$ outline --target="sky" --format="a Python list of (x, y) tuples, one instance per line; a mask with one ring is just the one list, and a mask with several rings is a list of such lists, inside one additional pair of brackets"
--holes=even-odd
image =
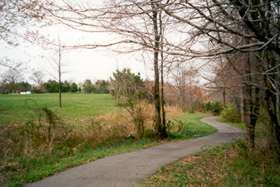
[[(120, 54), (115, 52), (108, 48), (92, 49), (81, 49), (76, 49), (68, 50), (62, 52), (62, 59), (63, 79), (77, 82), (81, 82), (87, 79), (96, 80), (103, 79), (108, 80), (116, 69), (131, 68), (132, 72), (138, 73), (139, 72), (144, 79), (152, 79), (152, 67), (150, 62), (144, 62), (142, 55), (138, 53)], [(47, 50), (35, 44), (21, 40), (19, 46), (11, 46), (2, 41), (0, 47), (0, 58), (8, 58), (16, 63), (23, 62), (25, 69), (25, 77), (27, 81), (32, 71), (37, 70), (43, 71), (45, 75), (45, 80), (50, 79), (56, 76), (55, 62), (58, 58), (58, 53), (54, 50)], [(110, 38), (109, 34), (103, 34), (103, 36), (99, 36), (95, 34), (82, 33), (69, 28), (65, 26), (57, 26), (49, 28), (43, 28), (39, 31), (42, 33), (48, 33), (47, 37), (59, 37), (62, 44), (72, 43), (81, 44), (85, 43), (96, 42), (96, 38), (104, 38), (102, 39)], [(0, 66), (0, 72), (7, 70)]]
[[(72, 50), (62, 51), (62, 69), (63, 73), (62, 78), (64, 80), (79, 82), (89, 79), (94, 81), (102, 79), (103, 80), (108, 80), (117, 69), (130, 68), (135, 73), (140, 73), (143, 79), (153, 79), (153, 61), (151, 57), (146, 55), (144, 59), (142, 52), (138, 52), (126, 54), (117, 53), (108, 48), (86, 49), (77, 48)], [(38, 70), (43, 72), (45, 81), (49, 79), (55, 79), (57, 76), (55, 64), (58, 58), (57, 49), (48, 50), (39, 45), (20, 39), (18, 39), (19, 46), (11, 46), (0, 40), (0, 59), (7, 58), (16, 63), (22, 62), (24, 64), (23, 73), (26, 81), (30, 81), (31, 72)], [(25, 28), (16, 28), (21, 34), (25, 34), (27, 32), (37, 32), (44, 37), (57, 43), (59, 38), (62, 45), (73, 45), (95, 43), (104, 44), (114, 40), (117, 36), (110, 33), (92, 33), (77, 31), (65, 25), (57, 24), (56, 25), (42, 26), (25, 26)], [(88, 2), (95, 5), (94, 1), (82, 0), (78, 1), (72, 0), (67, 1), (80, 2)], [(171, 35), (174, 40), (179, 39), (180, 41), (180, 37), (176, 35)], [(3, 73), (6, 69), (0, 66), (0, 73)], [(95, 4), (96, 6), (100, 6), (100, 2)]]
[[(153, 79), (152, 68), (152, 64), (143, 59), (141, 53), (120, 54), (115, 52), (108, 48), (90, 49), (81, 49), (77, 49), (67, 50), (62, 52), (62, 63), (63, 79), (77, 82), (81, 82), (86, 79), (95, 80), (103, 79), (108, 80), (116, 69), (130, 68), (133, 72), (137, 73), (139, 72), (144, 79)], [(0, 59), (7, 58), (16, 63), (24, 63), (24, 75), (26, 81), (28, 81), (32, 71), (39, 70), (44, 72), (45, 81), (46, 80), (55, 78), (56, 74), (56, 69), (54, 61), (57, 61), (58, 55), (55, 50), (47, 50), (39, 45), (20, 39), (18, 39), (19, 46), (11, 46), (0, 40)], [(35, 26), (28, 26), (15, 28), (21, 34), (32, 31), (33, 32), (37, 32), (41, 35), (53, 41), (60, 40), (62, 45), (73, 45), (93, 43), (108, 43), (114, 38), (113, 34), (107, 33), (88, 33), (75, 30), (65, 25), (55, 25), (39, 27)], [(4, 72), (6, 68), (0, 66), (0, 73)], [(100, 3), (96, 3), (96, 7), (100, 5)], [(88, 2), (88, 0), (83, 0), (81, 1)], [(70, 1), (77, 2), (74, 0), (68, 0)]]

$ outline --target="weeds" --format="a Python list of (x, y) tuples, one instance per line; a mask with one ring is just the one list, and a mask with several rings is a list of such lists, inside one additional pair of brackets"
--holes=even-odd
[(126, 137), (128, 133), (125, 124), (114, 126), (105, 125), (101, 120), (94, 118), (87, 125), (81, 126), (73, 126), (65, 124), (54, 112), (49, 109), (44, 107), (45, 108), (36, 109), (37, 120), (29, 121), (22, 125), (6, 125), (0, 132), (0, 147), (1, 145), (0, 154), (1, 158), (0, 163), (0, 184), (4, 184), (12, 176), (18, 173), (30, 172), (25, 170), (30, 165), (34, 166), (38, 160), (43, 160), (42, 162), (48, 163), (47, 158), (55, 158), (55, 160), (75, 154), (89, 148), (93, 148), (106, 141), (111, 141)]
[(205, 106), (203, 107), (205, 112), (210, 112), (214, 114), (214, 115), (218, 115), (222, 112), (223, 108), (222, 104), (218, 102), (211, 102), (211, 101), (209, 102), (203, 105)]
[[(63, 120), (51, 110), (47, 108), (36, 108), (33, 115), (38, 117), (23, 124), (5, 125), (0, 132), (0, 144), (1, 148), (0, 153), (1, 158), (0, 163), (0, 185), (3, 186), (7, 185), (12, 186), (19, 185), (28, 182), (32, 182), (62, 170), (68, 167), (74, 166), (106, 156), (138, 149), (157, 144), (152, 126), (153, 107), (149, 105), (145, 105), (145, 109), (142, 110), (145, 117), (145, 125), (144, 138), (140, 139), (135, 139), (136, 133), (135, 126), (127, 112), (120, 112), (110, 113), (96, 117), (90, 117), (82, 120), (74, 121), (70, 124)], [(192, 114), (188, 117), (197, 122), (188, 124), (188, 131), (192, 131), (202, 126), (199, 122), (201, 115)], [(169, 120), (183, 114), (174, 107), (167, 107)], [(182, 125), (186, 119), (182, 118)], [(179, 124), (176, 128), (181, 129)], [(201, 132), (196, 131), (198, 135)], [(190, 138), (190, 135), (184, 137)]]
[(138, 102), (130, 103), (126, 108), (126, 109), (129, 114), (131, 118), (131, 120), (135, 127), (136, 135), (137, 133), (137, 138), (139, 139), (143, 138), (145, 129), (145, 124), (144, 124), (148, 117), (149, 116), (146, 116), (144, 111), (146, 110), (148, 104), (143, 101)]
[(200, 119), (201, 115), (195, 114), (189, 114), (191, 115), (186, 115), (180, 118), (169, 120), (167, 124), (167, 128), (168, 134), (170, 139), (185, 139), (189, 138), (205, 136), (212, 133), (216, 132), (216, 129), (205, 124), (203, 125), (197, 125), (197, 121)]
[(239, 123), (241, 122), (241, 118), (240, 113), (237, 109), (235, 105), (231, 104), (230, 104), (226, 106), (221, 113), (221, 115), (220, 116), (222, 120), (225, 121), (233, 123)]

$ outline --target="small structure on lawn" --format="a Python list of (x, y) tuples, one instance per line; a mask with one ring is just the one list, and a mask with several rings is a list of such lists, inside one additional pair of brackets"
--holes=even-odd
[(20, 92), (20, 95), (31, 95), (33, 93), (30, 91), (24, 91)]

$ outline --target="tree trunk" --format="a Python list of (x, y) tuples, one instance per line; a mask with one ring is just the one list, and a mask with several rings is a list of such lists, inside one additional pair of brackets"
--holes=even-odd
[(274, 137), (276, 144), (271, 146), (275, 148), (278, 153), (279, 157), (280, 160), (280, 84), (279, 86), (280, 78), (279, 72), (280, 70), (279, 66), (280, 62), (280, 57), (276, 54), (271, 53), (267, 53), (266, 59), (267, 61), (268, 67), (265, 68), (268, 69), (272, 69), (273, 67), (273, 71), (270, 71), (270, 73), (265, 75), (265, 79), (266, 91), (265, 95), (266, 107), (269, 115), (270, 121), (272, 128), (272, 136)]
[(247, 84), (246, 83), (243, 87), (244, 91), (244, 122), (246, 126), (247, 134), (247, 140), (250, 148), (253, 149), (254, 149), (255, 145), (255, 125), (252, 123), (251, 118), (252, 114), (251, 113), (251, 106), (250, 106), (252, 102), (251, 93), (251, 86)]
[(180, 79), (181, 79), (180, 91), (181, 97), (182, 110), (183, 112), (187, 112), (187, 108), (186, 101), (187, 103), (186, 98), (186, 81), (185, 72), (183, 72)]
[(226, 107), (226, 87), (224, 85), (223, 90), (223, 107)]
[(280, 158), (280, 129), (279, 112), (277, 115), (277, 110), (279, 110), (280, 106), (279, 100), (280, 98), (269, 90), (266, 91), (266, 96), (265, 101), (266, 99), (267, 108), (270, 120), (270, 121), (272, 128), (272, 137), (273, 135), (276, 141), (276, 145), (272, 145), (273, 148), (277, 148), (276, 149), (278, 153)]
[(192, 81), (192, 76), (190, 76), (190, 82), (189, 91), (190, 101), (190, 105), (189, 112), (193, 113), (194, 112), (193, 99), (192, 86), (193, 86)]
[(245, 119), (244, 116), (245, 118), (244, 107), (244, 95), (243, 88), (244, 90), (243, 86), (242, 86), (240, 94), (240, 110), (241, 122), (245, 123)]
[(154, 37), (154, 74), (155, 78), (154, 83), (154, 98), (155, 116), (155, 128), (158, 134), (160, 135), (161, 131), (161, 109), (160, 102), (159, 77), (159, 54), (159, 47), (160, 37), (158, 33), (158, 13), (155, 6), (154, 2), (152, 0), (153, 15), (153, 19)]
[(257, 77), (258, 69), (257, 64), (256, 53), (250, 53), (247, 58), (247, 62), (244, 67), (245, 71), (244, 75), (243, 76), (243, 96), (244, 102), (243, 100), (244, 106), (244, 120), (247, 130), (247, 137), (250, 149), (254, 150), (255, 146), (255, 129), (260, 109), (260, 91), (257, 87), (260, 83)]
[(162, 11), (161, 9), (159, 15), (160, 33), (160, 47), (161, 65), (161, 102), (162, 120), (162, 130), (165, 136), (167, 137), (166, 128), (166, 119), (165, 104), (164, 87), (164, 55), (163, 48), (164, 50), (163, 39), (164, 33), (163, 29), (162, 16)]

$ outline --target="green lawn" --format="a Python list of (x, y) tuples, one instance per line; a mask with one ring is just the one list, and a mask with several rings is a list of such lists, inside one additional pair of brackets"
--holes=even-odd
[(240, 123), (234, 122), (235, 123), (224, 120), (222, 117), (219, 117), (219, 121), (226, 123), (232, 126), (240, 128), (244, 130), (246, 129), (246, 127), (244, 123), (242, 122), (238, 122)]
[(186, 114), (178, 118), (173, 120), (173, 123), (174, 121), (176, 125), (174, 126), (179, 126), (179, 130), (176, 131), (171, 133), (170, 137), (173, 139), (185, 139), (197, 137), (205, 136), (213, 133), (217, 131), (216, 129), (206, 124), (204, 124), (201, 122), (200, 121), (201, 118), (206, 117), (206, 115), (201, 113), (186, 113)]
[[(19, 154), (7, 152), (2, 152), (12, 155), (8, 157), (4, 155), (0, 163), (0, 186), (19, 186), (25, 183), (35, 181), (71, 167), (92, 161), (103, 157), (149, 147), (163, 142), (147, 135), (145, 138), (138, 140), (123, 137), (118, 139), (108, 140), (99, 144), (92, 146), (88, 140), (86, 144), (85, 139), (81, 139), (83, 134), (77, 134), (72, 128), (72, 138), (63, 144), (59, 143), (51, 153), (44, 149), (28, 154)], [(0, 95), (0, 125), (23, 123), (38, 119), (38, 108), (47, 107), (53, 111), (68, 124), (74, 124), (81, 125), (84, 121), (97, 115), (117, 111), (119, 111), (119, 107), (116, 104), (112, 96), (107, 94), (63, 94), (63, 109), (58, 108), (58, 94), (36, 94), (23, 96), (21, 95)], [(185, 114), (180, 117), (172, 120), (172, 124), (170, 127), (171, 132), (168, 141), (180, 139), (186, 139), (203, 136), (213, 133), (217, 130), (199, 121), (205, 114)], [(45, 145), (32, 139), (37, 136), (25, 137), (21, 138), (26, 138), (25, 143), (32, 142), (37, 145)], [(14, 136), (10, 135), (11, 143), (19, 140), (16, 132)], [(26, 130), (33, 130), (37, 133), (36, 129), (26, 126)], [(47, 141), (39, 136), (37, 141)], [(79, 126), (66, 126), (68, 127), (80, 129)], [(13, 151), (15, 147), (10, 149), (6, 149)], [(26, 131), (18, 131), (21, 133)]]
[(63, 117), (64, 120), (70, 120), (68, 121), (78, 120), (91, 117), (96, 115), (110, 112), (117, 109), (115, 102), (112, 96), (108, 94), (75, 94), (67, 93), (62, 96), (63, 103), (63, 107), (61, 110), (58, 106), (58, 94), (44, 94), (22, 95), (0, 95), (0, 124), (20, 123), (24, 122), (28, 120), (36, 119), (35, 113), (37, 108), (43, 107), (47, 107), (51, 109)]

